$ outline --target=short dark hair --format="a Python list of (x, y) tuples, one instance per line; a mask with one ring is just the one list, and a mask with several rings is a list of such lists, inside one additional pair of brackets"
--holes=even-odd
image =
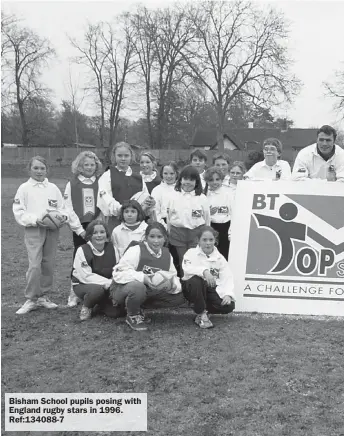
[(214, 229), (210, 226), (204, 225), (200, 227), (197, 233), (197, 236), (198, 240), (201, 238), (204, 233), (208, 231), (212, 233), (214, 236), (216, 242), (218, 241), (218, 237), (219, 233)]
[(204, 180), (207, 182), (211, 181), (214, 174), (216, 174), (220, 177), (222, 181), (224, 180), (224, 176), (221, 170), (217, 167), (214, 166), (209, 168), (205, 171), (204, 178)]
[(110, 236), (110, 233), (108, 228), (105, 222), (101, 219), (97, 218), (89, 223), (86, 229), (84, 238), (87, 242), (90, 241), (93, 235), (95, 226), (98, 225), (102, 225), (104, 228), (106, 232), (106, 235), (109, 240)]
[(45, 165), (47, 173), (48, 171), (48, 165), (47, 160), (43, 157), (38, 155), (33, 157), (28, 161), (27, 167), (28, 171), (30, 171), (32, 166), (33, 161), (36, 160)]
[(202, 185), (200, 177), (198, 170), (194, 167), (190, 165), (188, 165), (183, 168), (178, 177), (178, 179), (176, 183), (175, 190), (181, 192), (181, 182), (182, 178), (183, 178), (196, 181), (195, 188), (195, 195), (198, 196), (202, 194)]
[(164, 225), (156, 221), (154, 221), (148, 225), (145, 231), (145, 238), (147, 238), (152, 229), (157, 229), (161, 232), (165, 239), (165, 244), (163, 245), (167, 245), (168, 241), (168, 235), (167, 231), (164, 226)]
[(227, 161), (228, 165), (230, 165), (231, 161), (229, 156), (226, 154), (222, 154), (218, 153), (213, 156), (213, 164), (215, 164), (215, 161), (219, 159), (223, 159), (223, 160)]
[(178, 171), (178, 167), (176, 163), (177, 162), (171, 161), (162, 166), (160, 172), (160, 176), (162, 180), (163, 178), (163, 172), (165, 167), (168, 166), (172, 167), (176, 174), (176, 178), (177, 178), (179, 173)]
[(190, 155), (189, 162), (191, 162), (193, 158), (194, 157), (198, 157), (198, 158), (207, 162), (207, 156), (202, 150), (197, 149), (193, 151), (192, 151)]
[(129, 207), (133, 208), (138, 211), (137, 220), (141, 222), (145, 219), (145, 215), (143, 210), (141, 206), (138, 201), (134, 200), (126, 200), (128, 201), (124, 201), (121, 207), (119, 216), (119, 220), (122, 222), (124, 222), (124, 217), (123, 217), (125, 209)]
[(333, 135), (334, 141), (336, 140), (337, 134), (336, 130), (331, 126), (329, 125), (324, 125), (318, 129), (317, 133), (317, 137), (321, 132), (326, 134), (327, 135)]

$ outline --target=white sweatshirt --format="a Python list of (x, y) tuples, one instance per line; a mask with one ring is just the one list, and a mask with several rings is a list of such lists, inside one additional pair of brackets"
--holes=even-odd
[(175, 184), (167, 184), (163, 181), (161, 184), (155, 187), (152, 191), (151, 196), (155, 199), (156, 203), (155, 207), (157, 220), (158, 222), (162, 222), (163, 218), (167, 218), (167, 207), (169, 200), (170, 195), (174, 192)]
[(212, 206), (217, 208), (216, 214), (211, 215), (211, 222), (216, 223), (225, 223), (231, 220), (232, 211), (232, 207), (234, 200), (234, 198), (232, 190), (225, 186), (221, 186), (220, 188), (215, 191), (208, 189), (207, 196), (206, 195), (208, 202), (210, 210)]
[[(87, 284), (96, 284), (102, 286), (107, 289), (111, 286), (112, 280), (92, 272), (92, 268), (87, 262), (82, 247), (78, 247), (73, 264), (73, 276), (78, 279), (80, 283)], [(102, 256), (104, 253), (104, 251), (100, 252), (93, 246), (91, 242), (86, 243), (91, 247), (92, 251), (95, 256)], [(73, 283), (73, 286), (77, 285), (77, 283)]]
[[(104, 216), (118, 216), (120, 211), (121, 205), (112, 195), (111, 179), (111, 172), (109, 168), (99, 179), (99, 184), (97, 201), (97, 205), (99, 209), (100, 209)], [(141, 192), (148, 192), (147, 186), (143, 180), (142, 183), (143, 187)], [(132, 176), (132, 170), (129, 166), (125, 174), (127, 176)]]
[[(125, 284), (129, 283), (133, 281), (139, 281), (140, 283), (144, 283), (144, 276), (145, 274), (141, 271), (137, 271), (140, 259), (141, 249), (139, 244), (128, 249), (113, 270), (113, 279), (116, 283), (121, 284)], [(175, 268), (173, 262), (171, 254), (170, 257), (170, 267), (169, 272), (173, 274), (173, 289), (168, 293), (176, 294), (181, 292), (181, 284), (179, 279), (177, 276), (177, 272)], [(146, 245), (147, 249), (153, 254), (147, 243)], [(161, 251), (157, 256), (157, 257), (161, 257)]]
[[(336, 146), (334, 155), (326, 162), (317, 152), (317, 144), (313, 144), (300, 150), (295, 160), (292, 175), (293, 180), (320, 179), (327, 180), (327, 175), (329, 166), (333, 165), (336, 173), (337, 181), (344, 182), (344, 150), (337, 145)], [(299, 170), (306, 170), (303, 172)]]
[(277, 171), (281, 171), (281, 175), (280, 180), (291, 180), (291, 170), (290, 166), (288, 162), (283, 160), (277, 160), (276, 164), (272, 166), (267, 165), (265, 160), (256, 163), (252, 167), (245, 175), (246, 178), (252, 180), (275, 180)]
[(196, 196), (194, 191), (188, 192), (180, 191), (175, 191), (171, 193), (167, 207), (168, 209), (168, 225), (171, 226), (193, 229), (204, 224), (210, 225), (210, 211), (208, 202), (206, 196), (203, 194)]
[(124, 252), (128, 246), (132, 241), (138, 241), (138, 242), (142, 241), (147, 227), (148, 226), (146, 222), (142, 221), (137, 229), (133, 230), (129, 227), (122, 223), (116, 227), (114, 229), (112, 233), (111, 239), (115, 249), (117, 259), (119, 259), (123, 256)]
[[(73, 209), (73, 205), (71, 195), (71, 186), (70, 182), (68, 182), (65, 189), (64, 196), (64, 203), (65, 207), (69, 214), (69, 223), (70, 229), (78, 235), (80, 235), (84, 230), (83, 226), (82, 226), (79, 218)], [(82, 183), (86, 185), (90, 185), (94, 183), (97, 177), (93, 176), (91, 178), (87, 178), (80, 174), (78, 178)]]
[(234, 299), (234, 285), (232, 273), (228, 263), (215, 246), (213, 251), (209, 256), (205, 254), (199, 246), (189, 249), (184, 256), (182, 266), (184, 273), (182, 280), (187, 280), (196, 275), (204, 279), (204, 271), (209, 270), (212, 275), (216, 278), (216, 291), (220, 298), (224, 299), (224, 296), (229, 295)]
[(14, 199), (13, 206), (13, 211), (16, 222), (25, 227), (37, 227), (37, 220), (41, 220), (48, 211), (58, 211), (68, 217), (68, 212), (64, 208), (64, 204), (62, 195), (58, 187), (54, 184), (49, 182), (47, 178), (42, 182), (38, 182), (31, 177), (28, 181), (20, 185)]

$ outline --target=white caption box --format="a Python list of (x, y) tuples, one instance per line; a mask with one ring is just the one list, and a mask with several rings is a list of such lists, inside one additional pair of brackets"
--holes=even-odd
[(5, 393), (5, 430), (18, 432), (23, 431), (85, 431), (89, 432), (96, 431), (147, 431), (147, 393), (141, 393), (30, 393)]

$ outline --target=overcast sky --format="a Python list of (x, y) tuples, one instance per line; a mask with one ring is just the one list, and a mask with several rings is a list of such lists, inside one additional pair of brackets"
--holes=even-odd
[[(344, 129), (344, 124), (333, 110), (333, 100), (325, 97), (322, 82), (333, 79), (334, 71), (344, 67), (344, 38), (343, 34), (344, 24), (344, 1), (332, 2), (304, 1), (273, 1), (274, 6), (283, 12), (290, 25), (289, 54), (294, 60), (293, 72), (304, 84), (301, 92), (292, 106), (286, 111), (279, 111), (276, 115), (285, 116), (294, 120), (296, 127), (317, 127), (324, 124), (331, 124)], [(131, 8), (138, 2), (133, 0), (117, 1), (109, 2), (59, 1), (31, 2), (2, 2), (2, 7), (5, 12), (13, 13), (24, 19), (25, 24), (34, 29), (42, 36), (49, 38), (58, 53), (58, 60), (53, 63), (51, 69), (44, 76), (45, 83), (55, 91), (55, 103), (59, 105), (62, 99), (68, 99), (68, 92), (67, 87), (69, 71), (69, 57), (76, 55), (67, 38), (67, 34), (76, 38), (81, 39), (87, 21), (94, 22), (102, 20), (108, 20), (116, 14)], [(149, 7), (154, 7), (166, 5), (171, 2), (164, 0), (151, 0), (140, 2)], [(86, 112), (90, 112), (92, 103), (88, 102), (82, 109)], [(74, 78), (78, 76), (77, 67), (71, 67)], [(126, 113), (129, 117), (134, 118), (133, 114)]]

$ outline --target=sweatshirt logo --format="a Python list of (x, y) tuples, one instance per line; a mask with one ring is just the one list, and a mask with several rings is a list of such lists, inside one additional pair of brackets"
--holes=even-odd
[(158, 271), (161, 269), (153, 267), (145, 265), (144, 264), (142, 271), (142, 272), (147, 275), (156, 274), (154, 273)]
[(93, 206), (93, 197), (91, 196), (86, 196), (85, 198), (85, 202), (86, 206)]
[(13, 202), (15, 204), (20, 204), (20, 200), (16, 198), (15, 198)]
[(106, 193), (104, 190), (102, 191), (100, 191), (99, 196), (101, 197), (105, 195)]
[(213, 276), (214, 277), (217, 279), (219, 278), (219, 269), (215, 268), (210, 268), (210, 272)]
[(66, 192), (63, 197), (64, 199), (68, 199), (68, 195)]
[(192, 210), (192, 218), (201, 218), (202, 216), (202, 209), (198, 209), (200, 210)]
[(57, 207), (57, 200), (48, 199), (48, 203), (50, 207)]
[(229, 213), (229, 209), (228, 206), (222, 206), (218, 207), (217, 213), (220, 214), (227, 214)]
[(89, 266), (87, 262), (86, 261), (82, 261), (81, 263), (81, 267), (83, 267), (84, 268)]

